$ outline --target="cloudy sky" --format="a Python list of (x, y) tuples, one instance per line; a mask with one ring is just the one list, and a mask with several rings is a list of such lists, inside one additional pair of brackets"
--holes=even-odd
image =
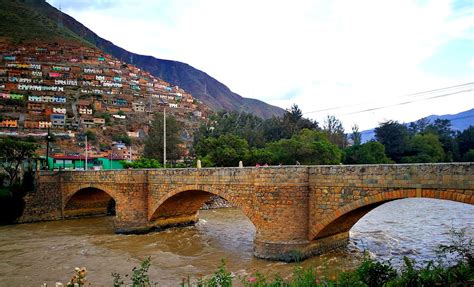
[(75, 18), (104, 38), (132, 52), (185, 62), (209, 74), (242, 96), (259, 99), (282, 108), (288, 108), (294, 103), (298, 104), (306, 116), (322, 122), (327, 115), (334, 115), (342, 120), (347, 130), (355, 123), (363, 129), (375, 127), (381, 121), (392, 119), (404, 122), (433, 114), (450, 114), (474, 108), (474, 85), (468, 85), (426, 93), (416, 93), (466, 84), (474, 82), (474, 0), (428, 0), (398, 1), (367, 0), (353, 1), (331, 0), (296, 1), (210, 0), (138, 0), (48, 0), (49, 3)]

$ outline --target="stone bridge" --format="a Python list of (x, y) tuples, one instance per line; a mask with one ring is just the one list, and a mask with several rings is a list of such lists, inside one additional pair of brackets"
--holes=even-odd
[(213, 195), (218, 195), (242, 210), (256, 228), (254, 243), (254, 253), (256, 257), (280, 260), (290, 260), (309, 256), (346, 244), (349, 237), (349, 231), (354, 224), (369, 211), (386, 202), (404, 198), (419, 197), (443, 199), (474, 205), (474, 163), (441, 164), (326, 166), (297, 166), (241, 168), (165, 169), (136, 170), (39, 172), (36, 179), (36, 190), (25, 198), (26, 206), (20, 222), (60, 219), (103, 214), (115, 211), (115, 230), (119, 233), (140, 232), (197, 222), (199, 208)]

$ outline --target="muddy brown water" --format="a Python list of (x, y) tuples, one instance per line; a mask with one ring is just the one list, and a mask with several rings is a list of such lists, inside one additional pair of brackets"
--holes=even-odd
[[(195, 278), (213, 273), (222, 260), (226, 261), (228, 270), (238, 277), (257, 271), (267, 275), (279, 273), (284, 277), (289, 276), (297, 264), (267, 261), (254, 258), (252, 252), (255, 228), (239, 209), (231, 208), (200, 211), (200, 220), (195, 226), (169, 229), (165, 231), (140, 235), (118, 235), (113, 233), (113, 217), (104, 217), (4, 226), (0, 226), (0, 286), (39, 286), (44, 282), (53, 287), (56, 281), (68, 282), (75, 266), (88, 268), (88, 281), (94, 286), (112, 286), (112, 272), (127, 273), (149, 255), (152, 263), (149, 273), (151, 278), (162, 286), (178, 286), (183, 277)], [(363, 217), (351, 230), (351, 241), (346, 249), (306, 260), (299, 265), (317, 267), (321, 272), (331, 276), (343, 270), (353, 268), (359, 261), (364, 250), (369, 250), (371, 256), (398, 264), (402, 256), (406, 255), (420, 262), (436, 259), (436, 245), (448, 242), (450, 228), (466, 228), (467, 237), (474, 237), (474, 206), (448, 201), (429, 199), (405, 199), (384, 204)]]

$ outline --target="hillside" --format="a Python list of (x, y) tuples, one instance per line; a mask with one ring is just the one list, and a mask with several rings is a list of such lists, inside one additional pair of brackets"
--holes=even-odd
[[(474, 125), (474, 108), (466, 111), (455, 114), (437, 115), (432, 115), (425, 117), (433, 123), (436, 119), (446, 119), (451, 121), (451, 128), (456, 131), (462, 131), (472, 125)], [(371, 140), (375, 138), (375, 133), (374, 129), (368, 129), (370, 130), (365, 130), (361, 132), (362, 136), (362, 142), (366, 142)]]
[[(184, 131), (181, 136), (187, 146), (191, 144), (193, 131), (206, 121), (210, 109), (180, 87), (171, 84), (133, 65), (127, 64), (84, 41), (66, 28), (41, 15), (35, 10), (19, 1), (2, 1), (0, 13), (4, 18), (0, 26), (0, 134), (43, 138), (48, 129), (58, 136), (56, 142), (52, 144), (52, 152), (63, 155), (78, 154), (84, 150), (84, 135), (89, 134), (91, 153), (95, 153), (99, 156), (112, 156), (116, 159), (130, 156), (130, 149), (122, 147), (114, 151), (114, 141), (125, 141), (133, 150), (133, 155), (138, 156), (142, 148), (142, 140), (147, 133), (154, 114), (161, 112), (165, 109), (183, 123)], [(13, 29), (10, 25), (17, 25), (17, 29)]]
[(240, 110), (252, 113), (257, 116), (264, 118), (269, 118), (273, 116), (280, 116), (285, 112), (281, 108), (267, 104), (257, 99), (245, 98), (233, 92), (226, 86), (204, 72), (182, 62), (160, 59), (150, 56), (146, 56), (133, 53), (115, 45), (111, 42), (100, 37), (95, 33), (68, 15), (54, 8), (44, 1), (38, 0), (31, 0), (25, 2), (43, 15), (55, 21), (60, 21), (68, 31), (72, 32), (104, 51), (125, 62), (135, 65), (168, 82), (181, 87), (203, 102), (214, 110), (240, 111)]

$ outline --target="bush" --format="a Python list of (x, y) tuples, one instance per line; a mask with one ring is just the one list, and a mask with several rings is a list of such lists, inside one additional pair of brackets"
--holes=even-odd
[(118, 135), (114, 135), (112, 138), (113, 141), (121, 142), (128, 146), (130, 146), (132, 141), (130, 137), (128, 135), (124, 134), (120, 134)]
[(124, 161), (122, 163), (124, 166), (124, 168), (143, 169), (141, 168), (160, 168), (162, 167), (161, 163), (157, 160), (155, 159), (145, 158), (141, 158), (138, 160), (130, 162)]
[(125, 286), (142, 287), (157, 286), (158, 284), (151, 281), (148, 274), (149, 267), (151, 266), (151, 261), (150, 256), (140, 263), (140, 265), (133, 268), (131, 276), (127, 274), (124, 277), (130, 277), (131, 282), (129, 284), (125, 284), (123, 277), (119, 273), (112, 273), (113, 281), (113, 286), (116, 287)]
[(360, 281), (366, 284), (367, 286), (372, 287), (382, 286), (391, 280), (397, 277), (397, 273), (393, 267), (388, 263), (383, 263), (370, 259), (367, 256), (362, 263), (355, 272), (358, 276)]
[[(459, 231), (451, 230), (452, 237), (450, 245), (443, 245), (439, 248), (443, 255), (456, 254), (454, 265), (446, 266), (441, 261), (437, 264), (430, 262), (424, 266), (417, 268), (414, 260), (404, 257), (404, 265), (398, 273), (389, 262), (378, 262), (366, 256), (363, 261), (356, 270), (341, 273), (337, 278), (328, 279), (324, 276), (318, 276), (315, 268), (296, 267), (290, 279), (286, 280), (277, 275), (271, 280), (257, 272), (253, 275), (240, 278), (242, 285), (248, 287), (293, 287), (344, 286), (351, 287), (374, 286), (421, 286), (474, 286), (474, 267), (472, 263), (473, 245), (473, 239), (466, 239), (464, 230)], [(158, 282), (153, 284), (148, 275), (148, 271), (151, 265), (150, 258), (146, 258), (139, 266), (132, 269), (132, 274), (123, 276), (117, 273), (112, 273), (114, 287), (127, 286), (157, 286)], [(232, 287), (233, 276), (227, 269), (223, 260), (217, 271), (208, 278), (201, 278), (194, 282), (189, 277), (182, 280), (180, 287)], [(129, 278), (132, 282), (124, 283)], [(83, 276), (85, 280), (85, 270)]]

